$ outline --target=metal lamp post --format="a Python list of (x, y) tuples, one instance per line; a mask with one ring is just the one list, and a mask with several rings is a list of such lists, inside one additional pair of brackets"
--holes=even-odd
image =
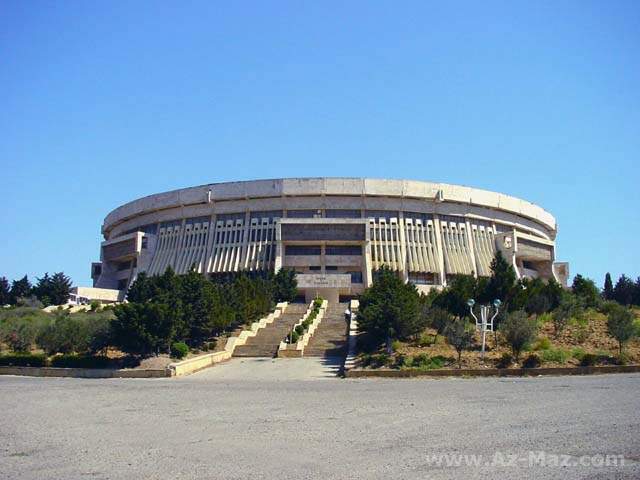
[(486, 341), (486, 331), (494, 331), (494, 320), (498, 314), (501, 301), (497, 299), (493, 301), (493, 306), (495, 309), (495, 313), (489, 318), (491, 306), (487, 305), (480, 305), (480, 320), (478, 319), (473, 310), (475, 303), (476, 303), (474, 299), (469, 299), (467, 302), (471, 314), (475, 320), (476, 324), (476, 328), (481, 329), (482, 335), (482, 342), (481, 359), (484, 360)]

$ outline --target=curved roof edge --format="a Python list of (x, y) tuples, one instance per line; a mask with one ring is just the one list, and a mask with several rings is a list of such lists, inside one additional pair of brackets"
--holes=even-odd
[(151, 195), (129, 202), (111, 211), (104, 220), (103, 232), (130, 218), (146, 213), (172, 208), (207, 203), (210, 197), (212, 202), (220, 201), (289, 196), (318, 196), (322, 195), (363, 196), (380, 196), (435, 200), (438, 192), (442, 191), (443, 201), (474, 205), (510, 212), (533, 220), (540, 223), (551, 230), (556, 232), (556, 220), (551, 214), (536, 204), (511, 196), (495, 192), (458, 185), (412, 180), (326, 177), (307, 177), (240, 181), (208, 184)]

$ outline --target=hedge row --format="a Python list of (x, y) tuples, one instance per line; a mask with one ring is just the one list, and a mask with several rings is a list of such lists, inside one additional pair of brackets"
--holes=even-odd
[(43, 354), (6, 354), (0, 356), (0, 366), (52, 367), (65, 368), (88, 368), (97, 369), (134, 367), (138, 362), (130, 358), (112, 359), (105, 356), (77, 355), (72, 354), (62, 355), (57, 355), (50, 358)]
[(295, 327), (293, 331), (287, 336), (288, 343), (293, 344), (297, 343), (307, 330), (318, 314), (324, 299), (318, 298), (313, 301), (311, 312), (303, 322)]
[(43, 354), (7, 354), (5, 355), (0, 355), (0, 366), (17, 366), (38, 367), (42, 367), (47, 365), (47, 357)]

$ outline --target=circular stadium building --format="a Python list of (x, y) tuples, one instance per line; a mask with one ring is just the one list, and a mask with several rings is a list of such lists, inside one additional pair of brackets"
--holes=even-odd
[(107, 215), (102, 226), (105, 241), (101, 243), (100, 261), (91, 265), (94, 287), (124, 291), (140, 271), (160, 275), (170, 266), (178, 273), (186, 273), (191, 267), (205, 274), (290, 268), (296, 271), (300, 294), (310, 298), (318, 294), (332, 301), (357, 295), (372, 282), (372, 272), (385, 264), (423, 291), (446, 285), (448, 279), (457, 274), (490, 276), (490, 262), (498, 250), (512, 263), (519, 277), (554, 279), (565, 285), (568, 274), (568, 264), (555, 262), (556, 221), (552, 215), (535, 204), (503, 194), (463, 186), (407, 180), (347, 178), (286, 178), (210, 184), (147, 196), (120, 206)]

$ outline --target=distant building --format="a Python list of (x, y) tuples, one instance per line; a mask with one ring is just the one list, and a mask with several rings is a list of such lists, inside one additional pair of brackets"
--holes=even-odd
[(277, 270), (283, 267), (296, 269), (300, 292), (309, 298), (319, 294), (331, 300), (356, 295), (372, 283), (372, 272), (385, 264), (422, 290), (446, 285), (451, 276), (458, 274), (490, 276), (490, 261), (498, 250), (512, 263), (519, 277), (554, 279), (565, 285), (568, 275), (568, 264), (555, 262), (556, 221), (552, 215), (535, 204), (503, 194), (461, 186), (417, 181), (350, 178), (293, 178), (210, 184), (148, 196), (118, 207), (107, 216), (102, 227), (101, 261), (91, 265), (94, 287), (125, 290), (139, 272), (161, 274), (170, 266), (178, 273), (185, 273), (191, 268), (210, 275), (247, 270)]

